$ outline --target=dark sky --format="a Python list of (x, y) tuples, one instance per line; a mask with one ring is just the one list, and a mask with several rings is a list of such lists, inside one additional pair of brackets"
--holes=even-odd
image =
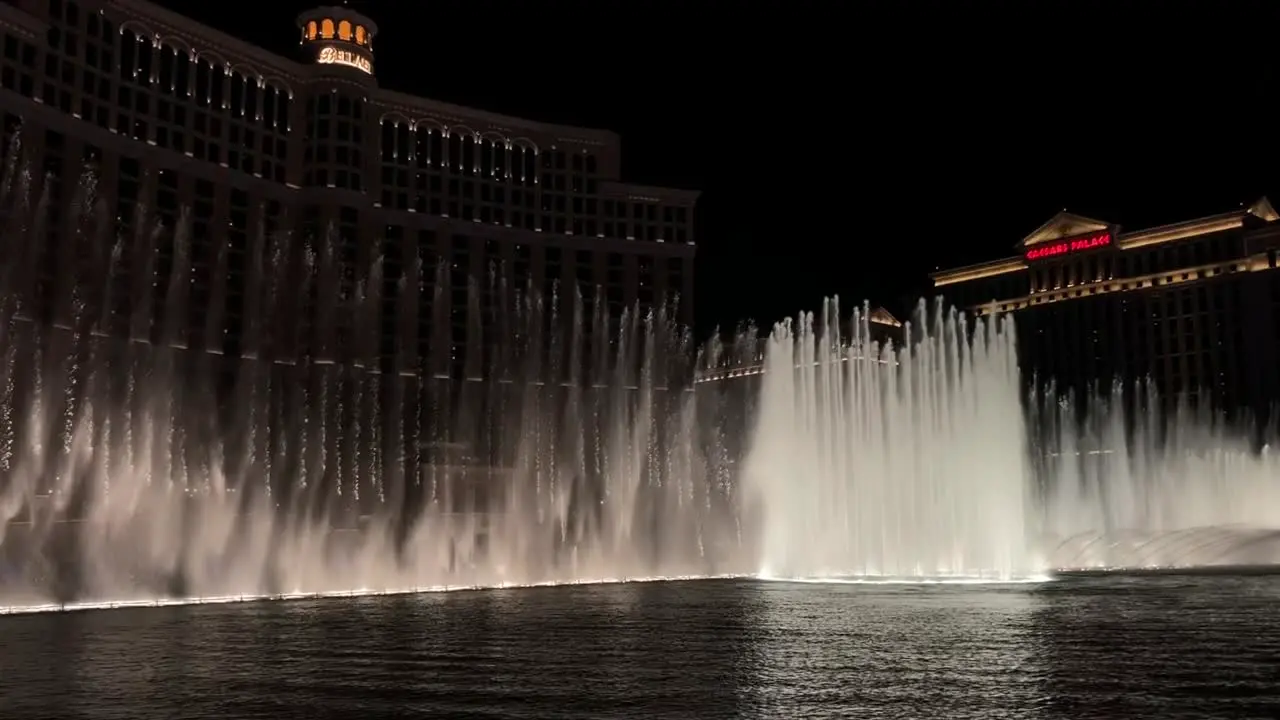
[[(378, 77), (383, 87), (546, 121), (613, 129), (623, 136), (624, 180), (701, 189), (697, 311), (701, 332), (745, 318), (769, 323), (835, 294), (900, 308), (928, 289), (928, 271), (1010, 255), (1016, 241), (1063, 208), (1135, 228), (1225, 211), (1264, 194), (1280, 195), (1277, 154), (1280, 2), (1129, 2), (1125, 1), (911, 2), (667, 0), (366, 0), (357, 4), (379, 24)], [(297, 52), (294, 16), (311, 5), (291, 0), (258, 3), (252, 25), (238, 4), (232, 18), (218, 4), (170, 0), (160, 3), (282, 54)]]

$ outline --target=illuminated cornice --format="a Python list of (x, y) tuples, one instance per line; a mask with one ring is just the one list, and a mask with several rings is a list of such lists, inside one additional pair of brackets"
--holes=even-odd
[(1220, 215), (1157, 227), (1121, 235), (1117, 246), (1123, 250), (1132, 249), (1170, 242), (1192, 237), (1239, 228), (1243, 225), (1245, 212), (1239, 211)]
[(1027, 265), (1023, 259), (1019, 257), (967, 266), (952, 270), (938, 272), (930, 275), (935, 287), (964, 282), (1010, 273), (1026, 269)]
[[(1242, 228), (1249, 217), (1254, 217), (1266, 222), (1278, 221), (1280, 216), (1265, 196), (1249, 206), (1227, 213), (1117, 235), (1115, 244), (1116, 250), (1124, 251), (1177, 241), (1183, 239)], [(1021, 258), (1010, 258), (930, 274), (936, 287), (1001, 275), (1026, 269), (1028, 264)], [(1110, 227), (1100, 221), (1062, 211), (1020, 242), (1019, 247), (1059, 239), (1082, 229), (1087, 232)]]
[(970, 309), (977, 315), (1012, 312), (1044, 305), (1107, 294), (1139, 291), (1149, 288), (1183, 284), (1220, 276), (1227, 274), (1273, 270), (1265, 253), (1241, 258), (1137, 276), (1086, 283), (1007, 300), (980, 304)]
[(1123, 250), (1176, 241), (1182, 239), (1241, 228), (1250, 216), (1257, 218), (1265, 222), (1273, 222), (1280, 218), (1265, 195), (1248, 206), (1235, 211), (1156, 227), (1121, 235), (1118, 239), (1118, 247)]

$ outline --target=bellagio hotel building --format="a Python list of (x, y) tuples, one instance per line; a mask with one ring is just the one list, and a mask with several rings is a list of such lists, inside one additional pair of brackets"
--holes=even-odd
[(546, 124), (443, 103), (377, 86), (375, 42), (381, 40), (374, 21), (346, 7), (322, 7), (298, 16), (302, 61), (276, 55), (142, 0), (0, 0), (0, 107), (6, 127), (3, 153), (13, 154), (12, 131), (19, 126), (23, 156), (54, 208), (69, 201), (85, 168), (94, 168), (100, 198), (108, 203), (122, 234), (136, 221), (137, 207), (148, 207), (155, 220), (173, 227), (185, 207), (191, 227), (192, 309), (208, 301), (207, 273), (215, 244), (230, 245), (229, 315), (245, 304), (235, 301), (254, 235), (323, 229), (338, 238), (345, 283), (380, 255), (388, 289), (417, 266), (423, 268), (424, 301), (448, 304), (417, 315), (423, 354), (444, 351), (425, 340), (448, 335), (453, 351), (467, 341), (468, 284), (500, 267), (516, 283), (542, 289), (579, 287), (587, 303), (604, 302), (615, 315), (625, 307), (672, 303), (679, 322), (692, 323), (695, 192), (630, 184), (620, 181), (620, 141), (612, 132)]

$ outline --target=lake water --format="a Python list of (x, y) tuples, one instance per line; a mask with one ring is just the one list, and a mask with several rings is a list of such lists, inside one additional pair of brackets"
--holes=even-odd
[(750, 581), (713, 581), (549, 588), (374, 598), (135, 609), (0, 617), (0, 718), (83, 719), (412, 718), (684, 719), (747, 718), (1093, 719), (1270, 718), (1280, 703), (1280, 577), (1160, 577), (1063, 580), (1019, 586), (805, 585)]

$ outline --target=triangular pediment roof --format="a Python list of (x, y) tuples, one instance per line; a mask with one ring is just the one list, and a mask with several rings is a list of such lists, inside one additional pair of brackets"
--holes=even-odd
[(1263, 196), (1247, 208), (1247, 212), (1260, 218), (1268, 222), (1276, 221), (1280, 216), (1272, 205), (1267, 197)]
[(901, 327), (902, 323), (883, 307), (876, 307), (870, 311), (868, 318), (869, 322), (872, 323), (896, 327)]
[(1019, 250), (1038, 244), (1091, 233), (1108, 230), (1112, 224), (1103, 221), (1072, 213), (1063, 210), (1055, 215), (1049, 220), (1027, 236), (1016, 246)]

